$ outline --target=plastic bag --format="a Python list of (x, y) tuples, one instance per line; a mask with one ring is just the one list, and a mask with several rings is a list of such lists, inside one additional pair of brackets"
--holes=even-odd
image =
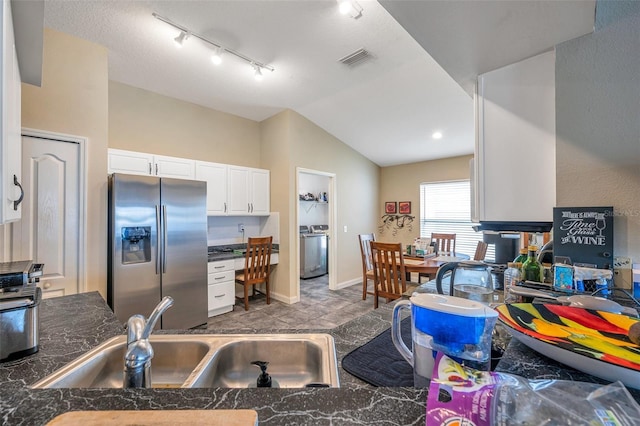
[(529, 380), (511, 374), (480, 371), (465, 367), (443, 354), (437, 353), (427, 401), (427, 425), (458, 424), (468, 426), (510, 425), (563, 426), (583, 425), (588, 426), (601, 425), (632, 426), (640, 424), (640, 407), (628, 392), (620, 381), (606, 386), (591, 383), (562, 380)]

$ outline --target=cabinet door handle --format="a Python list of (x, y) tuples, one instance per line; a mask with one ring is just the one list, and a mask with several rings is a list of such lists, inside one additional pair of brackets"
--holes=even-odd
[(213, 279), (217, 280), (222, 280), (226, 278), (224, 277), (217, 277)]
[(254, 207), (253, 208), (253, 203), (251, 203), (251, 213), (253, 213)]
[(220, 269), (225, 268), (225, 266), (214, 266), (214, 269)]
[(155, 173), (157, 177), (158, 174), (158, 165), (156, 162), (155, 167)]
[(149, 175), (152, 175), (152, 165), (150, 161), (148, 164), (149, 171)]
[(224, 202), (224, 211), (226, 214), (227, 210), (227, 204), (228, 203)]
[(16, 200), (13, 203), (13, 207), (14, 211), (18, 211), (18, 205), (23, 201), (24, 195), (24, 191), (15, 174), (14, 174), (13, 178), (14, 182), (13, 183), (20, 188), (20, 197)]
[(225, 296), (227, 294), (223, 294), (214, 296), (216, 298), (220, 298)]
[(248, 211), (250, 214), (251, 210), (251, 206), (249, 202), (248, 204)]

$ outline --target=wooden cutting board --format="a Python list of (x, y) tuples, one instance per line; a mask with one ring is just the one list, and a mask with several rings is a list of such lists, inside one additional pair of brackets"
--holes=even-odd
[(101, 411), (77, 411), (61, 414), (50, 421), (46, 426), (95, 426), (100, 425), (143, 426), (184, 425), (205, 424), (209, 426), (254, 426), (259, 424), (256, 410), (243, 410), (144, 410), (134, 411), (123, 410)]

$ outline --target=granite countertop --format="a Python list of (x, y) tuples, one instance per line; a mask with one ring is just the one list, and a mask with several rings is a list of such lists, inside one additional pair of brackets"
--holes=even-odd
[[(260, 424), (271, 425), (375, 424), (398, 425), (425, 425), (427, 389), (401, 388), (377, 388), (361, 381), (339, 368), (341, 388), (289, 389), (90, 389), (30, 389), (29, 385), (48, 375), (110, 337), (123, 333), (123, 328), (99, 294), (95, 292), (44, 300), (40, 307), (41, 323), (40, 352), (17, 361), (0, 364), (0, 422), (4, 425), (24, 425), (44, 424), (58, 415), (68, 411), (86, 410), (237, 409), (256, 409)], [(600, 383), (606, 382), (567, 367), (535, 353), (513, 339), (495, 370), (519, 375), (531, 379), (538, 378), (576, 380)], [(332, 330), (250, 330), (255, 333), (278, 333), (327, 332), (334, 337), (339, 366), (345, 354), (367, 342), (390, 326), (393, 304), (383, 304), (381, 307)], [(160, 331), (157, 333), (210, 333), (211, 329), (210, 330)], [(630, 390), (635, 399), (640, 401), (637, 390)], [(223, 333), (235, 333), (232, 329)]]
[[(123, 333), (123, 328), (99, 294), (93, 292), (76, 295), (43, 300), (40, 308), (41, 320), (40, 349), (38, 353), (20, 360), (0, 364), (0, 423), (8, 425), (26, 425), (45, 424), (56, 416), (68, 411), (89, 410), (232, 409), (256, 409), (260, 424), (271, 425), (375, 424), (400, 425), (425, 425), (426, 389), (400, 388), (376, 388), (359, 380), (340, 369), (341, 388), (289, 389), (98, 389), (30, 389), (29, 385), (48, 375), (110, 337)], [(339, 363), (346, 353), (365, 343), (390, 325), (391, 304), (329, 331), (334, 336)], [(255, 330), (256, 333), (275, 333), (328, 332), (326, 330)], [(209, 333), (211, 330), (189, 330), (178, 333)]]

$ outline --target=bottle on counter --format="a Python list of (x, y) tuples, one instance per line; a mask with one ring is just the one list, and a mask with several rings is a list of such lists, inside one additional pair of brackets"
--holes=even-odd
[(520, 249), (519, 254), (513, 261), (515, 263), (519, 263), (523, 264), (526, 260), (528, 256), (528, 251), (527, 247)]
[(508, 266), (504, 273), (504, 303), (513, 303), (517, 301), (517, 298), (511, 292), (511, 288), (521, 281), (521, 271), (522, 263), (510, 262), (506, 265)]
[(522, 281), (526, 281), (543, 282), (543, 267), (537, 259), (536, 254), (538, 247), (534, 245), (530, 245), (528, 248), (528, 255), (526, 261), (522, 265)]

